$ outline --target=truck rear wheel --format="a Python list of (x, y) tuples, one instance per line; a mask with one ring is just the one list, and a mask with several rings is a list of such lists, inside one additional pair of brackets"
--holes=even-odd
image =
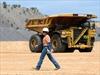
[(66, 46), (63, 42), (62, 44), (62, 40), (60, 36), (58, 35), (60, 34), (54, 34), (52, 37), (52, 46), (54, 50), (54, 52), (61, 52), (65, 51), (66, 47)]
[[(40, 52), (42, 49), (42, 44), (41, 37), (39, 35), (35, 34), (36, 35), (32, 35), (29, 41), (29, 45), (31, 52)], [(38, 45), (37, 47), (35, 46)]]

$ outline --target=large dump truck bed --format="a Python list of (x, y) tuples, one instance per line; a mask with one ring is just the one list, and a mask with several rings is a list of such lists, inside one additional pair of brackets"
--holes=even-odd
[(32, 19), (28, 20), (27, 25), (26, 23), (26, 28), (27, 28), (34, 31), (38, 32), (42, 32), (42, 28), (47, 27), (49, 28), (53, 26), (54, 24), (55, 26), (55, 23), (61, 22), (65, 23), (66, 22), (70, 24), (73, 22), (74, 23), (82, 22), (83, 21), (84, 22), (89, 19), (94, 18), (96, 18), (96, 16), (91, 14), (56, 14), (58, 15), (53, 15), (49, 16), (39, 19)]

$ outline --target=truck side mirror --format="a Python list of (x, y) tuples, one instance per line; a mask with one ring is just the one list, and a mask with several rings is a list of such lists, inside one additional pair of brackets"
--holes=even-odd
[(95, 29), (95, 22), (90, 22), (90, 29)]

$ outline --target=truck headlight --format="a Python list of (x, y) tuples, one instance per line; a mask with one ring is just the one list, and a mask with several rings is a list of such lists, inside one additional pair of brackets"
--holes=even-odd
[(62, 35), (66, 35), (66, 32), (64, 31), (62, 31)]

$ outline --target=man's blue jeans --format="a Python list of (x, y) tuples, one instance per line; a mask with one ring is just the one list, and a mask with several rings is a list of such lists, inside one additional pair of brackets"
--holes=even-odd
[(47, 54), (47, 50), (48, 48), (44, 46), (42, 52), (40, 56), (40, 58), (37, 64), (36, 68), (39, 69), (40, 69), (43, 61), (46, 55), (46, 53), (49, 59), (54, 65), (56, 68), (60, 68), (60, 66), (54, 58), (51, 53)]

